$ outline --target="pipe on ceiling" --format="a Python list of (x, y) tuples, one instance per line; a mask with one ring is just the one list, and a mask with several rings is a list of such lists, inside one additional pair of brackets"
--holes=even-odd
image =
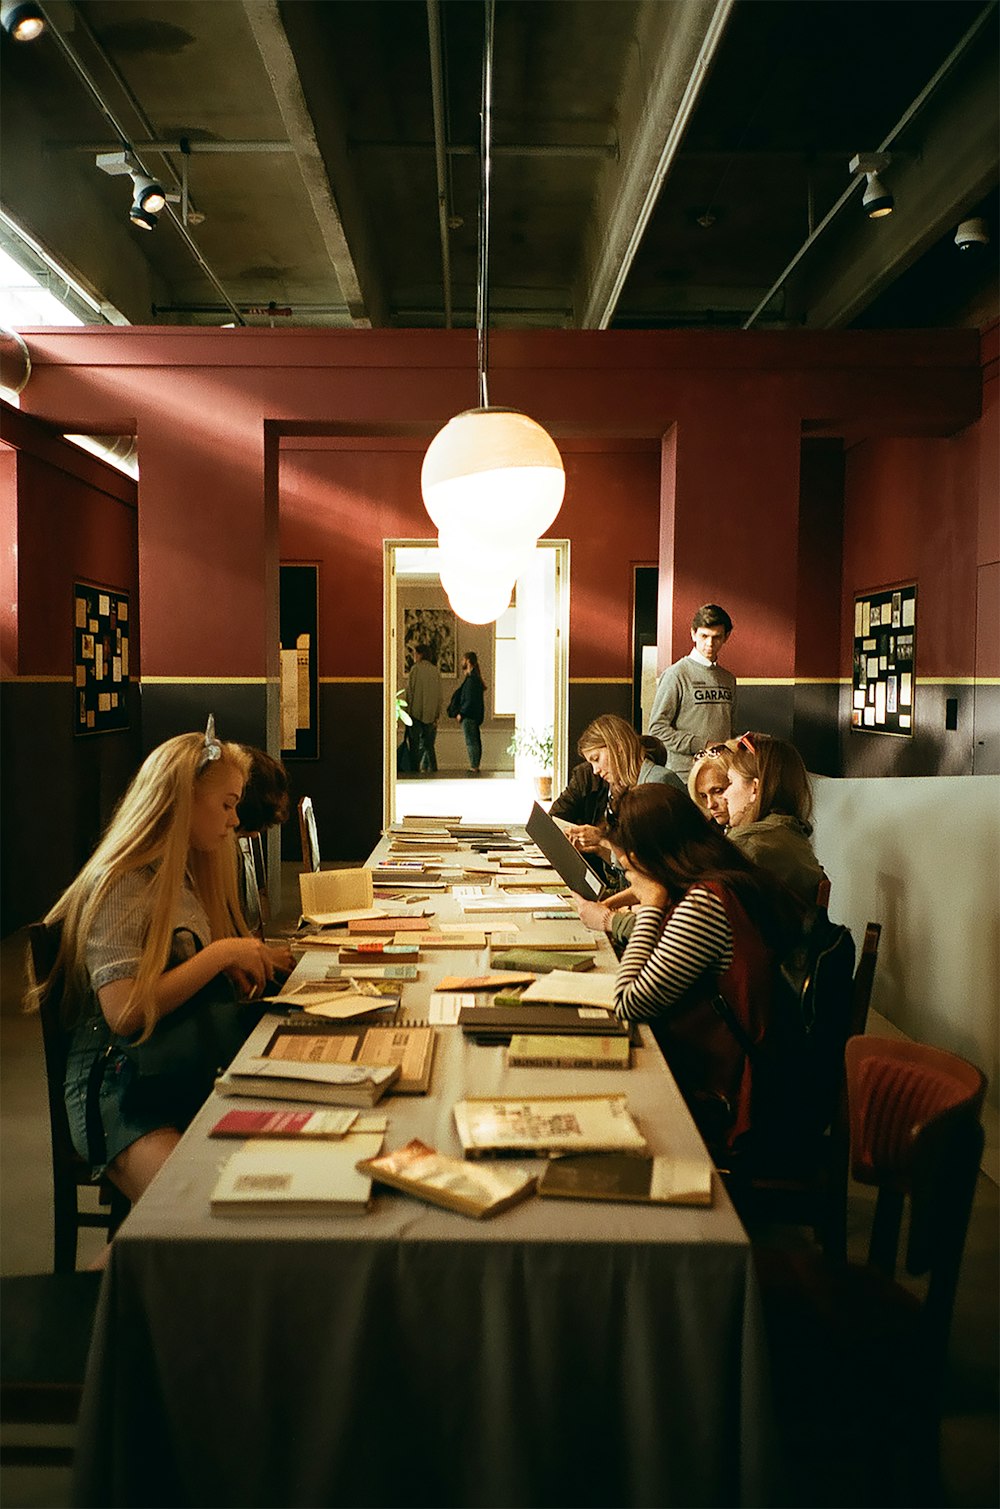
[(452, 301), (449, 218), (447, 175), (447, 156), (442, 47), (439, 0), (426, 0), (431, 80), (436, 182), (443, 285), (443, 297), (445, 328), (452, 328)]

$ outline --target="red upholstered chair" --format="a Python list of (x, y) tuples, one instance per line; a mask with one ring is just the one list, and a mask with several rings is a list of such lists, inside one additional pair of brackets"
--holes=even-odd
[[(755, 1247), (772, 1355), (778, 1415), (794, 1495), (812, 1484), (812, 1504), (940, 1504), (938, 1457), (941, 1394), (954, 1301), (983, 1144), (980, 1114), (987, 1081), (978, 1068), (952, 1053), (907, 1041), (855, 1036), (848, 1042), (845, 1056), (850, 1137), (850, 1174), (856, 1184), (876, 1190), (865, 1260), (849, 1263), (831, 1262), (816, 1251)], [(824, 1482), (816, 1497), (817, 1471)]]

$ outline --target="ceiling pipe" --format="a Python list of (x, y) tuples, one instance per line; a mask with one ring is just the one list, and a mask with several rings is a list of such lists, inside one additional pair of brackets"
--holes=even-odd
[[(86, 66), (50, 14), (46, 12), (48, 28), (66, 58), (117, 135), (123, 149), (133, 150), (129, 135), (105, 98)], [(243, 318), (172, 205), (168, 203), (164, 209), (198, 265), (239, 323), (244, 324)], [(154, 135), (152, 126), (125, 82), (88, 27), (83, 23), (94, 45), (106, 65), (116, 78), (150, 136)], [(182, 182), (169, 163), (171, 175), (179, 188)], [(143, 174), (150, 176), (141, 160), (136, 157)], [(77, 19), (83, 19), (77, 10)]]
[[(892, 128), (876, 151), (886, 152), (943, 81), (971, 44), (997, 5), (997, 0), (990, 0), (928, 82)], [(857, 174), (831, 208), (799, 248), (743, 325), (744, 331), (751, 328), (776, 292), (780, 290), (791, 274), (819, 237), (859, 188), (867, 180), (864, 174)]]
[(446, 127), (444, 101), (443, 62), (439, 0), (426, 0), (431, 78), (436, 182), (442, 267), (444, 315), (445, 328), (452, 328), (452, 299), (447, 164)]

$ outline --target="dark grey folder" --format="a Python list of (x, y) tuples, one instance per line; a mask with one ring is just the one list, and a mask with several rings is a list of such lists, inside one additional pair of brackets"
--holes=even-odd
[(538, 804), (534, 803), (525, 830), (569, 888), (586, 899), (595, 899), (603, 889), (604, 881), (579, 851), (575, 849), (558, 825)]

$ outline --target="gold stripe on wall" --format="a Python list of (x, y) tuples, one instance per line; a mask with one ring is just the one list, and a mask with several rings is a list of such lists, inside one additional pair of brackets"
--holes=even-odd
[(75, 679), (71, 676), (55, 675), (22, 675), (6, 674), (0, 679), (5, 683), (32, 684), (66, 684), (73, 685)]
[(357, 684), (383, 685), (384, 677), (362, 676), (342, 676), (338, 677), (330, 676), (322, 676), (317, 678), (320, 685)]
[(631, 685), (631, 678), (625, 677), (568, 677), (569, 685)]
[(264, 677), (179, 676), (148, 676), (144, 675), (139, 678), (140, 686), (153, 685), (233, 685), (264, 686), (268, 684), (268, 678)]

